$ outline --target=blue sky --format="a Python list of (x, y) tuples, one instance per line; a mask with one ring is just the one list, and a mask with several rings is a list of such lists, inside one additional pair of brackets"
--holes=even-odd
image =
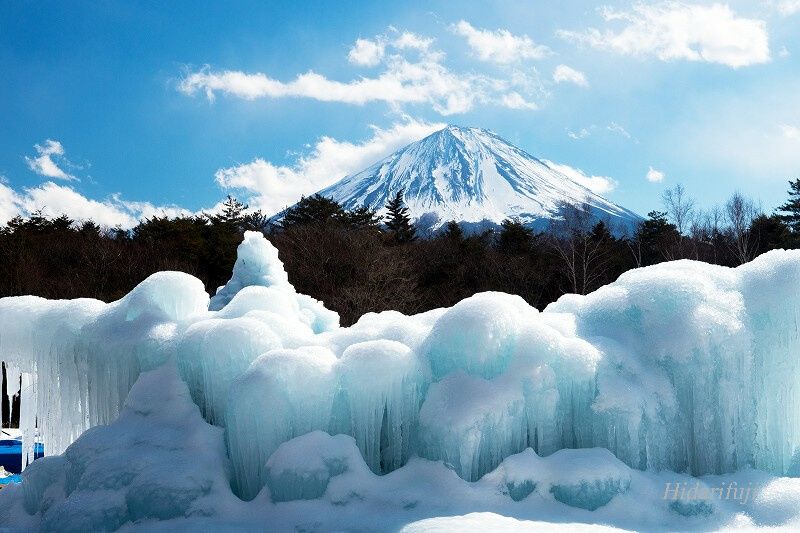
[(229, 191), (268, 212), (366, 165), (446, 123), (489, 128), (533, 154), (579, 170), (607, 197), (642, 214), (659, 207), (661, 191), (681, 182), (704, 208), (721, 203), (736, 189), (759, 200), (768, 212), (784, 199), (787, 179), (800, 175), (800, 0), (771, 1), (610, 3), (575, 2), (308, 2), (5, 2), (0, 14), (0, 219), (39, 208), (125, 226), (153, 213), (212, 208)]

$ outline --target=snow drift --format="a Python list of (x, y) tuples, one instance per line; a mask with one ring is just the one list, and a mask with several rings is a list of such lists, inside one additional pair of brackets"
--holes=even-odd
[[(586, 296), (567, 295), (541, 313), (513, 295), (483, 292), (448, 308), (408, 317), (394, 311), (367, 314), (350, 328), (339, 328), (337, 315), (290, 285), (274, 248), (260, 234), (247, 232), (230, 282), (210, 301), (198, 279), (170, 271), (151, 276), (120, 301), (108, 304), (92, 300), (54, 301), (25, 297), (0, 299), (0, 356), (23, 380), (22, 424), (26, 450), (31, 450), (36, 426), (49, 453), (67, 453), (35, 462), (25, 471), (22, 486), (0, 492), (0, 525), (115, 529), (124, 523), (181, 518), (240, 521), (265, 512), (277, 527), (293, 528), (319, 507), (298, 507), (299, 502), (325, 502), (329, 521), (315, 527), (329, 529), (364, 520), (363, 513), (396, 511), (394, 526), (444, 511), (431, 500), (446, 498), (448, 514), (504, 509), (537, 498), (528, 518), (607, 522), (641, 528), (645, 517), (631, 518), (624, 501), (651, 502), (654, 520), (716, 520), (717, 527), (736, 515), (718, 504), (661, 501), (662, 480), (690, 482), (694, 476), (742, 475), (773, 487), (747, 519), (759, 523), (781, 523), (798, 518), (797, 487), (772, 478), (800, 472), (800, 251), (773, 251), (736, 270), (683, 260), (627, 272), (618, 281)], [(69, 509), (92, 509), (96, 517), (81, 517)], [(165, 508), (159, 494), (177, 503)], [(152, 491), (139, 489), (152, 481)]]

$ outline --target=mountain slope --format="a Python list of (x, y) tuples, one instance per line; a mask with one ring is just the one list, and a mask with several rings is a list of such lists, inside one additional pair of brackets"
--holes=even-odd
[(364, 205), (383, 213), (386, 202), (400, 189), (405, 189), (405, 200), (412, 216), (420, 226), (435, 229), (452, 220), (471, 225), (494, 225), (509, 217), (515, 217), (528, 224), (541, 227), (559, 216), (560, 206), (566, 203), (577, 206), (588, 205), (594, 219), (610, 219), (617, 226), (629, 226), (641, 219), (638, 215), (603, 198), (569, 177), (490, 132), (482, 129), (449, 126), (419, 141), (409, 145), (358, 173), (351, 175), (320, 191), (321, 195), (335, 199), (349, 210)]

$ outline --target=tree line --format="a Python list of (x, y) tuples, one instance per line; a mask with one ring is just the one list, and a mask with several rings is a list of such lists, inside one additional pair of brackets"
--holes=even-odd
[(49, 218), (39, 213), (12, 219), (0, 229), (0, 296), (33, 294), (53, 299), (87, 297), (110, 301), (120, 298), (151, 273), (164, 270), (180, 270), (200, 278), (211, 295), (229, 279), (242, 233), (247, 230), (261, 231), (276, 246), (291, 281), (300, 292), (312, 295), (340, 313), (344, 324), (350, 324), (365, 312), (393, 309), (409, 313), (450, 305), (478, 291), (495, 290), (518, 294), (540, 309), (566, 292), (586, 294), (616, 279), (625, 270), (669, 260), (686, 258), (735, 267), (773, 248), (796, 248), (800, 243), (800, 179), (790, 182), (789, 199), (772, 214), (763, 213), (756, 203), (737, 192), (722, 206), (702, 211), (679, 184), (663, 193), (661, 210), (651, 212), (637, 227), (620, 228), (590, 213), (588, 206), (560, 206), (561, 217), (544, 232), (535, 232), (516, 219), (504, 220), (498, 230), (467, 234), (453, 221), (436, 234), (421, 239), (399, 192), (388, 203), (385, 218), (365, 207), (347, 211), (334, 200), (317, 195), (306, 197), (283, 213), (280, 223), (271, 223), (269, 218), (229, 196), (218, 213), (170, 218), (157, 216), (142, 221), (131, 230), (105, 229), (90, 221), (78, 223), (65, 216)]

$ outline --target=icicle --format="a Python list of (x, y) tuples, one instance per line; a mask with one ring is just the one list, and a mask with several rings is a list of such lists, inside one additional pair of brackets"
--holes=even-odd
[(22, 467), (23, 469), (34, 460), (35, 445), (37, 438), (37, 429), (36, 408), (37, 402), (36, 379), (34, 374), (24, 372), (21, 377), (22, 382), (21, 395), (22, 400), (20, 407), (20, 428), (22, 436), (21, 440), (22, 444)]
[[(408, 458), (412, 432), (417, 424), (416, 417), (420, 402), (420, 393), (423, 386), (425, 373), (411, 349), (397, 341), (377, 340), (354, 344), (345, 350), (341, 360), (342, 386), (347, 393), (350, 411), (352, 432), (368, 466), (376, 473), (387, 472), (400, 467)], [(381, 450), (382, 433), (387, 445)]]

